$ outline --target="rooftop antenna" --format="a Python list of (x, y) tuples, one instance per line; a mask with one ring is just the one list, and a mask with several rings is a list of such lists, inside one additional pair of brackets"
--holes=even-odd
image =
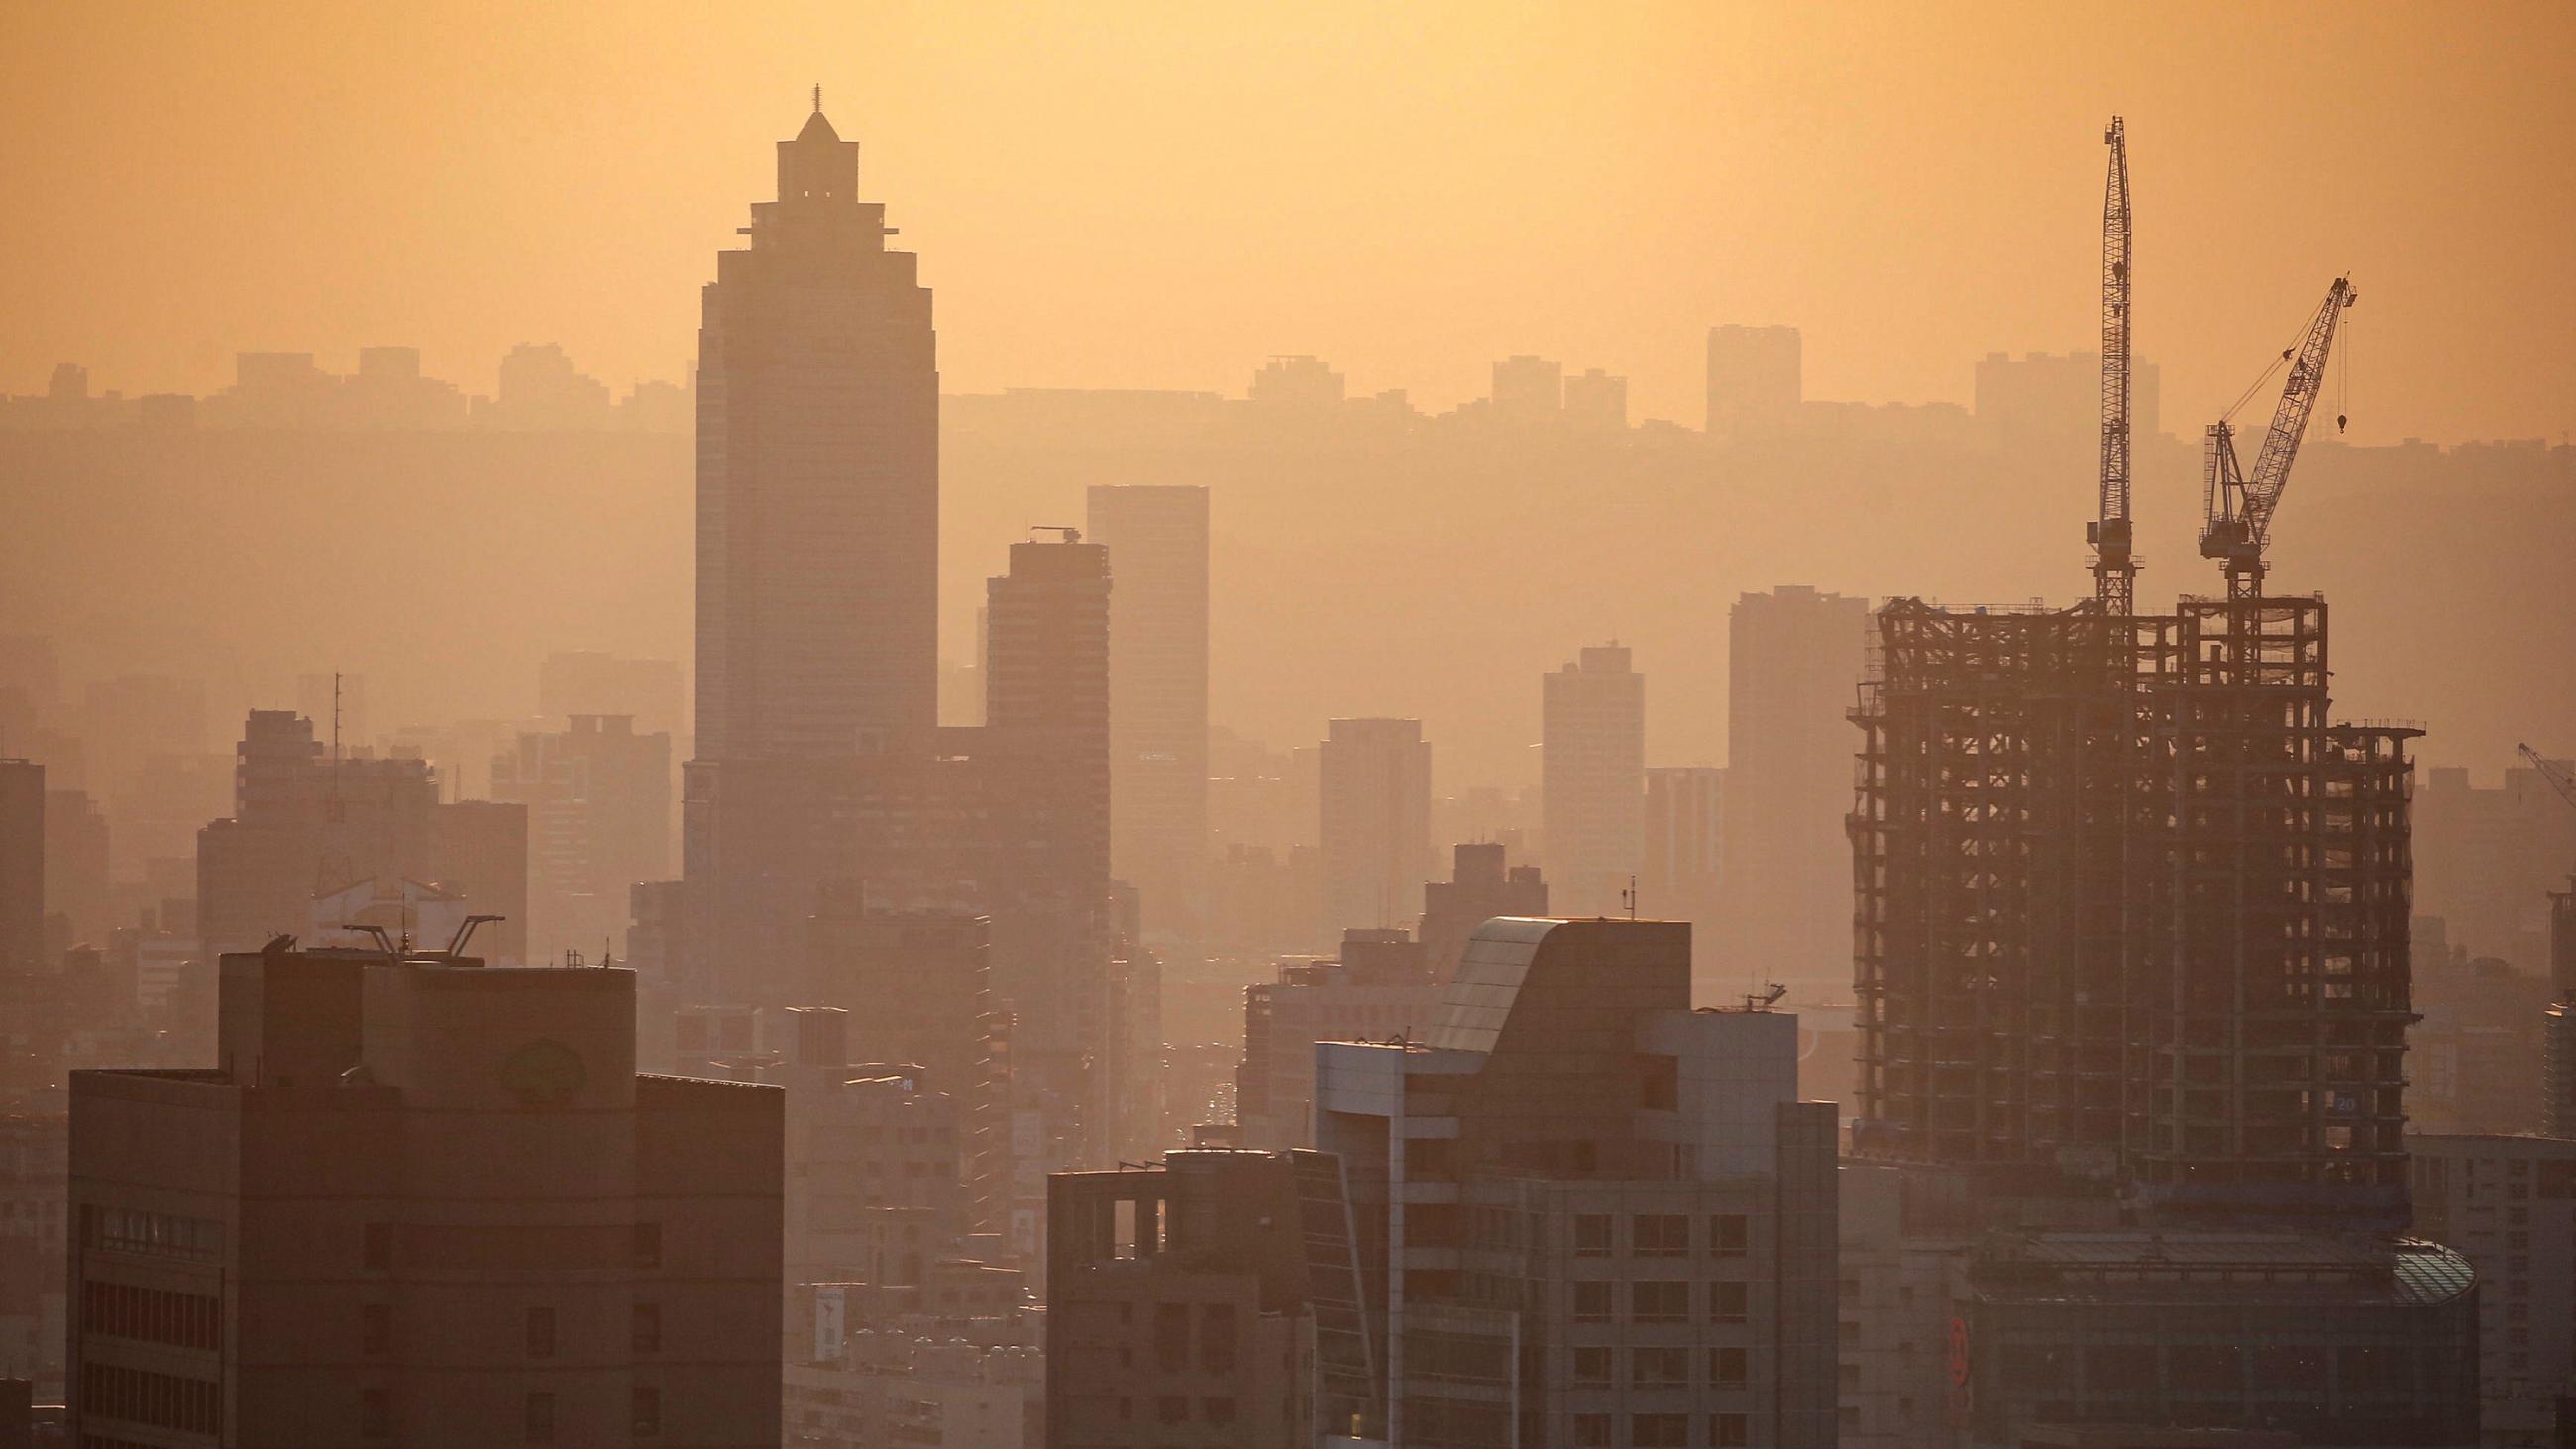
[(1620, 897), (1628, 920), (1633, 921), (1637, 919), (1638, 896), (1637, 876), (1631, 873)]
[(819, 114), (821, 110), (821, 87), (817, 82), (813, 87), (813, 109), (815, 113)]
[(484, 924), (503, 921), (507, 917), (491, 914), (473, 914), (466, 917), (452, 937), (444, 953), (448, 958), (460, 957), (477, 928)]
[(1743, 998), (1746, 1012), (1767, 1012), (1787, 995), (1788, 989), (1784, 984), (1768, 983), (1765, 991), (1755, 994), (1749, 994)]

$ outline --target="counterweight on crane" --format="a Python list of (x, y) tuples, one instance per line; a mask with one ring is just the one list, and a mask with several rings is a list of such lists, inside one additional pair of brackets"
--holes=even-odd
[(2347, 278), (2336, 279), (2298, 344), (2283, 352), (2281, 361), (2290, 363), (2288, 379), (2250, 477), (2241, 471), (2227, 417), (2210, 427), (2206, 441), (2205, 525), (2200, 537), (2201, 553), (2222, 563), (2231, 600), (2250, 600), (2261, 596), (2269, 525), (2323, 385), (2327, 361), (2342, 314), (2358, 299)]
[(2115, 115), (2104, 135), (2110, 151), (2103, 218), (2101, 433), (2098, 518), (2086, 530), (2093, 549), (2097, 599), (2104, 613), (2122, 617), (2134, 613), (2134, 583), (2137, 565), (2132, 553), (2132, 525), (2130, 516), (2131, 214), (2123, 119)]

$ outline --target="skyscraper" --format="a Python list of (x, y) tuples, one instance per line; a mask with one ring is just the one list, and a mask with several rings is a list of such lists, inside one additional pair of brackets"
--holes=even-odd
[(1560, 912), (1568, 916), (1611, 915), (1622, 910), (1622, 895), (1642, 863), (1645, 679), (1630, 667), (1630, 649), (1614, 644), (1583, 647), (1577, 660), (1543, 678), (1542, 769), (1543, 853)]
[(1197, 939), (1208, 851), (1209, 494), (1202, 486), (1095, 486), (1088, 491), (1089, 538), (1106, 547), (1117, 585), (1110, 609), (1110, 710), (1112, 869), (1139, 889), (1147, 928)]
[[(1725, 769), (1708, 766), (1651, 767), (1646, 771), (1644, 840), (1639, 887), (1641, 912), (1660, 918), (1687, 920), (1708, 925), (1710, 937), (1723, 914), (1720, 893), (1720, 855), (1723, 842)], [(1694, 932), (1694, 952), (1701, 995), (1717, 996), (1709, 976), (1717, 956), (1713, 942)]]
[(1111, 787), (1111, 556), (1104, 546), (1067, 529), (1061, 540), (1028, 540), (1011, 545), (1009, 572), (987, 583), (987, 733), (999, 744), (1049, 759), (1051, 780), (1081, 825), (1068, 863), (1080, 881), (1104, 886), (1109, 875)]
[(1805, 1001), (1839, 1000), (1848, 981), (1852, 883), (1843, 820), (1850, 807), (1852, 774), (1848, 719), (1863, 672), (1870, 621), (1866, 600), (1792, 586), (1741, 595), (1730, 616), (1728, 775), (1721, 886), (1726, 904), (1721, 966), (1792, 986)]
[(796, 137), (777, 146), (777, 200), (753, 204), (748, 247), (719, 252), (717, 280), (704, 289), (698, 380), (694, 754), (684, 781), (685, 972), (703, 992), (740, 998), (759, 991), (767, 964), (793, 958), (793, 932), (811, 909), (814, 882), (798, 852), (771, 847), (811, 833), (805, 812), (830, 761), (926, 736), (936, 723), (937, 444), (938, 384), (930, 291), (919, 284), (914, 254), (888, 249), (883, 205), (858, 200), (857, 143), (841, 140), (819, 108)]
[(698, 382), (696, 745), (703, 760), (826, 757), (849, 753), (870, 737), (923, 731), (935, 723), (938, 385), (930, 292), (918, 282), (916, 255), (888, 249), (883, 205), (858, 200), (858, 143), (841, 140), (818, 106), (796, 137), (777, 146), (777, 200), (753, 204), (748, 247), (718, 253), (718, 280), (704, 289)]
[(1429, 873), (1430, 745), (1422, 738), (1419, 720), (1364, 718), (1331, 720), (1321, 749), (1319, 837), (1323, 867), (1325, 919), (1318, 923), (1318, 940), (1337, 941), (1346, 928), (1392, 926), (1411, 919)]

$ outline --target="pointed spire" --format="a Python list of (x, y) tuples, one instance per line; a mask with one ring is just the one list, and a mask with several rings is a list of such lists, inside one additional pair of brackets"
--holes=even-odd
[(817, 82), (813, 87), (813, 111), (816, 115), (822, 112), (821, 98), (821, 87)]

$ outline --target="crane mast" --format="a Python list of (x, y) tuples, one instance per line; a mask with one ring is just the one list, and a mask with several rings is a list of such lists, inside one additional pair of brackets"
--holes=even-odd
[(2101, 432), (2098, 519), (2086, 530), (2093, 549), (2097, 599), (2104, 613), (2121, 617), (2134, 613), (2135, 564), (2130, 514), (2131, 412), (2131, 213), (2123, 118), (2114, 116), (2104, 136), (2110, 152), (2103, 221)]
[(2300, 343), (2282, 354), (2290, 366), (2288, 379), (2250, 476), (2243, 472), (2235, 449), (2232, 425), (2224, 418), (2209, 429), (2205, 449), (2205, 524), (2199, 541), (2202, 554), (2223, 563), (2230, 599), (2249, 600), (2261, 596), (2270, 521), (2288, 481), (2290, 470), (2321, 391), (2327, 362), (2342, 313), (2358, 299), (2347, 278), (2338, 278), (2308, 325)]

